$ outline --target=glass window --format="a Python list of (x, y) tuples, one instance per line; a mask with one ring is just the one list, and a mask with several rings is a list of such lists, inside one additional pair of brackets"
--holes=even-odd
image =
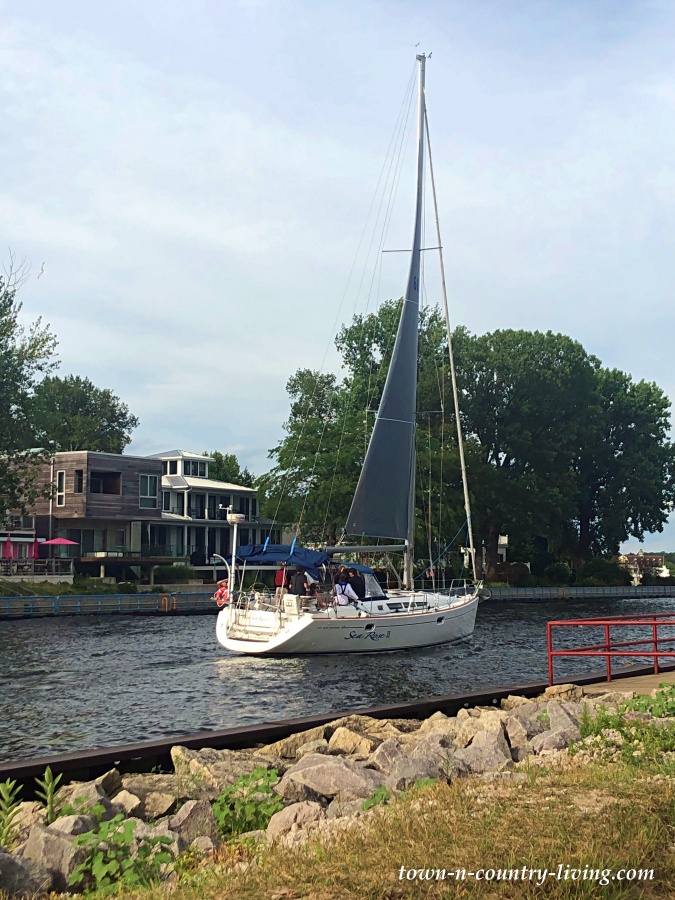
[(158, 482), (158, 476), (154, 475), (140, 475), (139, 494), (139, 506), (142, 508), (156, 509), (158, 492), (157, 488)]
[(175, 495), (175, 499), (176, 505), (173, 511), (180, 515), (184, 515), (184, 502), (185, 496), (182, 492)]
[(257, 499), (255, 498), (251, 498), (251, 515), (254, 519), (257, 515)]
[(192, 474), (192, 463), (189, 461), (184, 461), (183, 464), (183, 474), (186, 476), (191, 476)]
[(171, 460), (168, 464), (168, 472), (171, 476), (177, 474), (178, 468), (178, 464), (176, 460)]
[(118, 548), (124, 548), (125, 544), (125, 533), (124, 529), (119, 529), (115, 531), (115, 546)]
[(164, 511), (170, 511), (171, 507), (171, 495), (169, 491), (164, 491), (163, 494), (163, 507), (162, 507)]
[(164, 461), (162, 463), (162, 474), (165, 475), (166, 475), (168, 471), (167, 467), (167, 463), (168, 462)]
[(208, 497), (208, 519), (216, 519), (216, 501), (217, 499), (215, 495), (209, 494)]
[(83, 493), (83, 484), (84, 480), (83, 476), (84, 474), (83, 470), (75, 470), (74, 475), (74, 493)]
[(206, 463), (204, 462), (200, 462), (196, 465), (198, 465), (198, 476), (201, 477), (206, 477)]
[(56, 473), (56, 500), (57, 506), (65, 506), (65, 471), (61, 470)]

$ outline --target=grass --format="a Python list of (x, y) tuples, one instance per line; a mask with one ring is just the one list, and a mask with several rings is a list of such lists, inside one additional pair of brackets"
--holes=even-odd
[[(398, 801), (376, 809), (359, 827), (341, 833), (331, 844), (314, 839), (295, 851), (277, 846), (256, 851), (251, 845), (229, 844), (221, 849), (213, 863), (195, 863), (183, 870), (170, 895), (177, 900), (220, 900), (228, 897), (244, 900), (310, 898), (314, 900), (427, 897), (484, 898), (563, 898), (601, 896), (605, 898), (663, 898), (675, 896), (675, 791), (672, 780), (622, 762), (571, 765), (561, 769), (530, 769), (525, 783), (465, 779), (449, 785), (439, 783), (413, 791)], [(549, 878), (541, 885), (526, 881), (400, 881), (400, 867), (429, 869), (530, 868), (556, 870), (560, 864), (574, 869), (654, 869), (654, 881), (611, 883), (603, 888), (593, 881), (566, 882)], [(154, 900), (167, 897), (163, 887), (126, 893), (122, 896)]]

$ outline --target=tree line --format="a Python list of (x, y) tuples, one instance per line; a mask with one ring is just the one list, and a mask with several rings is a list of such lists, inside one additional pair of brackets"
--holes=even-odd
[[(646, 532), (661, 531), (675, 500), (675, 447), (669, 438), (670, 401), (657, 385), (604, 366), (578, 342), (566, 335), (506, 329), (475, 336), (460, 326), (452, 335), (471, 499), (473, 528), (478, 548), (485, 547), (488, 573), (495, 575), (499, 535), (508, 535), (510, 560), (540, 559), (542, 567), (564, 560), (579, 572), (593, 556), (617, 553), (621, 543), (631, 536), (641, 540)], [(286, 522), (298, 522), (301, 538), (331, 543), (341, 536), (388, 368), (401, 301), (390, 301), (368, 316), (357, 316), (337, 334), (336, 344), (346, 368), (344, 378), (300, 368), (287, 382), (290, 410), (281, 441), (268, 452), (274, 467), (258, 480), (265, 497), (264, 512)], [(437, 307), (422, 312), (420, 328), (417, 423), (416, 545), (422, 557), (448, 545), (465, 523), (445, 324)]]

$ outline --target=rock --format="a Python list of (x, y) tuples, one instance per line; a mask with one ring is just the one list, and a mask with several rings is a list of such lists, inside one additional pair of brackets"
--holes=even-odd
[(585, 703), (590, 703), (596, 708), (600, 706), (615, 708), (628, 701), (634, 699), (636, 692), (632, 691), (621, 692), (615, 691), (609, 691), (602, 693), (591, 693), (584, 695), (583, 699)]
[(44, 807), (39, 803), (35, 801), (23, 801), (17, 808), (13, 821), (13, 826), (16, 837), (16, 842), (24, 842), (27, 838), (31, 827), (35, 824), (46, 824), (47, 820), (47, 813)]
[(579, 703), (563, 702), (552, 700), (547, 705), (547, 710), (550, 730), (554, 731), (558, 731), (569, 728), (577, 728), (583, 712), (583, 705)]
[(547, 699), (566, 700), (581, 701), (583, 694), (583, 689), (577, 685), (571, 684), (561, 684), (547, 687), (543, 696)]
[(325, 739), (325, 726), (317, 726), (317, 727), (295, 734), (269, 745), (257, 749), (256, 753), (262, 756), (275, 758), (290, 759), (295, 759), (299, 748), (308, 743), (320, 740)]
[(92, 816), (86, 815), (69, 815), (57, 818), (53, 823), (48, 826), (49, 829), (67, 835), (76, 836), (96, 829), (97, 825), (97, 821)]
[(339, 726), (333, 733), (328, 744), (328, 752), (331, 754), (343, 754), (351, 756), (357, 759), (367, 759), (377, 744), (375, 740), (345, 727)]
[(4, 892), (10, 897), (31, 897), (35, 895), (50, 892), (53, 887), (53, 878), (51, 872), (33, 859), (11, 855), (0, 850), (0, 892)]
[(435, 732), (428, 735), (416, 744), (409, 753), (410, 759), (427, 759), (433, 762), (444, 775), (446, 771), (451, 771), (451, 761), (454, 757), (454, 746), (452, 736), (449, 734)]
[(372, 769), (364, 768), (352, 762), (339, 757), (330, 757), (317, 754), (306, 756), (286, 772), (274, 790), (287, 800), (295, 800), (298, 796), (310, 800), (322, 798), (331, 799), (339, 795), (343, 801), (370, 797), (376, 788), (383, 784), (383, 776)]
[(270, 820), (266, 831), (268, 843), (272, 843), (290, 832), (295, 824), (300, 828), (315, 822), (324, 817), (324, 812), (320, 804), (313, 802), (302, 802), (288, 806), (274, 814)]
[(108, 797), (111, 798), (122, 788), (122, 779), (119, 772), (115, 767), (94, 780), (94, 784), (99, 785)]
[(191, 847), (202, 853), (208, 858), (212, 856), (215, 850), (215, 845), (211, 838), (204, 836), (197, 837), (191, 842), (190, 847)]
[(188, 844), (182, 837), (170, 829), (167, 818), (160, 822), (152, 825), (139, 818), (134, 817), (130, 817), (125, 821), (133, 823), (134, 827), (132, 848), (132, 852), (136, 852), (141, 841), (145, 838), (166, 837), (171, 842), (163, 846), (166, 850), (176, 857), (187, 848)]
[(532, 748), (534, 753), (539, 754), (545, 751), (553, 751), (566, 749), (573, 738), (568, 737), (564, 730), (555, 731), (549, 730), (535, 736), (532, 740)]
[(86, 814), (96, 805), (103, 806), (104, 812), (100, 818), (107, 821), (116, 814), (111, 802), (100, 784), (93, 781), (83, 783), (75, 782), (64, 786), (58, 795), (58, 803), (60, 810), (69, 804), (75, 808), (79, 814)]
[[(173, 746), (170, 751), (178, 779), (196, 780), (201, 786), (199, 799), (215, 799), (223, 789), (235, 783), (240, 776), (250, 774), (258, 767), (272, 768), (273, 766), (267, 756), (257, 755), (263, 751), (253, 753), (246, 751), (216, 750), (208, 748), (196, 751), (180, 746)], [(307, 742), (307, 737), (297, 745)]]
[(125, 814), (125, 817), (134, 816), (143, 808), (143, 801), (136, 795), (131, 793), (125, 789), (121, 789), (115, 794), (113, 800), (113, 805)]
[(181, 808), (168, 822), (169, 829), (180, 836), (185, 843), (190, 844), (198, 837), (207, 837), (213, 842), (217, 841), (218, 833), (217, 824), (210, 803), (205, 800), (189, 800)]
[(75, 837), (61, 833), (53, 829), (37, 824), (31, 828), (27, 842), (24, 848), (24, 859), (31, 859), (50, 872), (52, 876), (53, 888), (58, 891), (66, 891), (68, 887), (68, 880), (76, 868), (83, 862), (87, 852), (84, 847), (74, 845)]
[(528, 698), (516, 695), (509, 695), (505, 698), (501, 700), (500, 706), (502, 710), (510, 711), (530, 702)]
[(308, 754), (313, 753), (323, 754), (328, 753), (328, 742), (322, 737), (321, 739), (309, 742), (298, 747), (296, 754), (297, 760)]
[(511, 751), (512, 758), (516, 761), (521, 761), (534, 752), (528, 736), (528, 732), (526, 728), (520, 720), (514, 716), (510, 716), (506, 724), (506, 732)]
[(405, 757), (404, 752), (399, 741), (393, 738), (389, 738), (380, 744), (370, 756), (365, 764), (367, 767), (374, 768), (386, 774), (389, 773), (397, 762)]
[(337, 728), (343, 727), (372, 739), (377, 743), (381, 742), (391, 737), (399, 738), (401, 733), (390, 721), (378, 719), (368, 716), (353, 714), (329, 723), (325, 726), (326, 731), (325, 736), (329, 739)]
[(508, 714), (502, 711), (490, 709), (480, 711), (480, 716), (470, 716), (461, 722), (454, 740), (454, 746), (460, 749), (467, 747), (475, 738), (475, 736), (481, 732), (488, 732), (503, 733), (502, 721), (508, 718)]
[(326, 820), (331, 820), (344, 817), (355, 818), (360, 817), (363, 812), (363, 806), (364, 800), (360, 799), (349, 801), (341, 801), (338, 797), (330, 803), (325, 812)]
[(500, 771), (513, 765), (510, 749), (506, 740), (503, 728), (500, 723), (499, 730), (481, 731), (476, 734), (470, 746), (455, 752), (454, 759), (459, 760), (467, 766), (470, 772), (481, 773), (492, 771)]
[(386, 786), (397, 793), (403, 792), (422, 779), (438, 779), (443, 776), (440, 768), (433, 760), (426, 758), (408, 758), (399, 761), (387, 777), (385, 782)]

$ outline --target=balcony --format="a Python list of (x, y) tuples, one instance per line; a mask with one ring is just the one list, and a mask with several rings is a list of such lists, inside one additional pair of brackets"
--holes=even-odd
[(35, 517), (30, 515), (10, 515), (5, 518), (4, 523), (0, 526), (0, 530), (13, 532), (20, 531), (29, 531), (31, 532), (35, 530)]

